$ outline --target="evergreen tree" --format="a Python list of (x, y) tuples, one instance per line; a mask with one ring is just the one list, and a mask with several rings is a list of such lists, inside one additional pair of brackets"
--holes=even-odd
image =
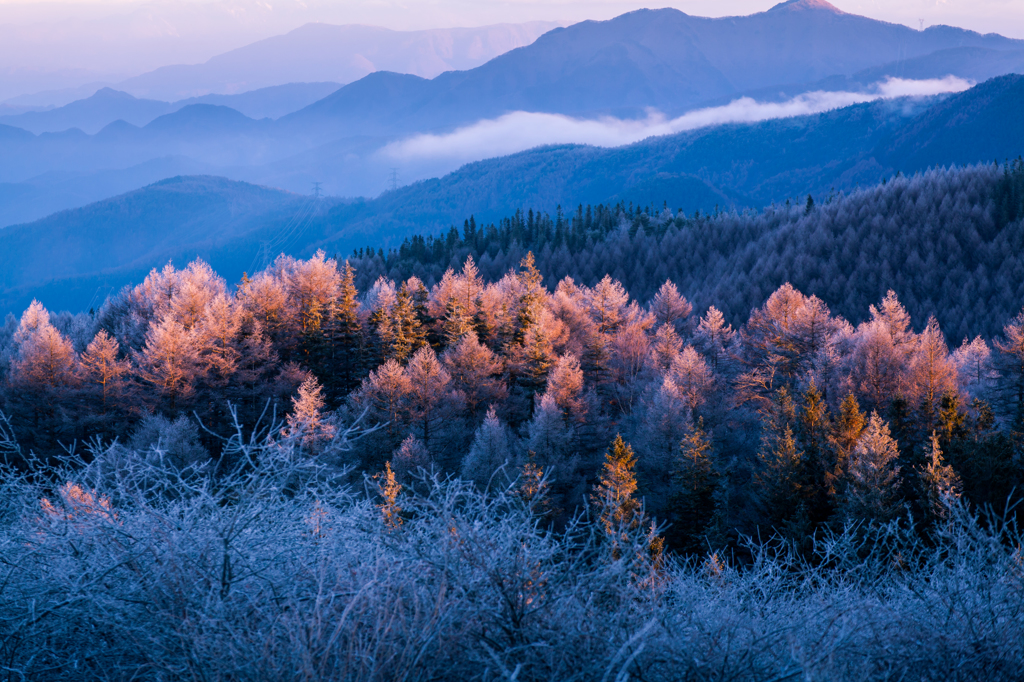
[[(512, 467), (511, 454), (509, 444), (509, 435), (506, 427), (500, 422), (493, 405), (489, 410), (484, 421), (476, 431), (472, 445), (462, 465), (462, 478), (475, 482), (482, 487), (487, 487), (495, 473), (501, 466)], [(498, 482), (501, 486), (513, 475), (510, 468)]]
[(894, 484), (899, 473), (898, 459), (899, 455), (898, 444), (891, 438), (888, 425), (878, 416), (877, 412), (873, 412), (854, 449), (844, 474), (840, 511), (841, 517), (846, 521), (874, 520), (886, 521), (892, 518), (897, 511), (899, 502), (898, 493)]
[(944, 518), (947, 514), (950, 507), (960, 496), (961, 483), (958, 475), (943, 459), (938, 436), (933, 432), (931, 439), (931, 450), (929, 463), (920, 473), (923, 484), (927, 492), (928, 507), (931, 517), (939, 519)]
[(715, 516), (716, 510), (716, 492), (720, 482), (713, 458), (713, 450), (710, 437), (703, 429), (703, 420), (699, 419), (689, 430), (679, 445), (679, 452), (671, 475), (673, 493), (669, 503), (671, 525), (667, 538), (669, 545), (688, 553), (700, 553), (706, 548), (705, 536)]
[(618, 434), (606, 454), (603, 467), (592, 500), (599, 515), (599, 521), (612, 548), (613, 558), (620, 558), (623, 544), (628, 543), (630, 532), (641, 526), (643, 519), (641, 502), (634, 497), (638, 485), (634, 472), (636, 461), (633, 450)]

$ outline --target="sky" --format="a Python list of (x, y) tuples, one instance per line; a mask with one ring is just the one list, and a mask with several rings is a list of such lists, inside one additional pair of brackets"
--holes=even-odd
[[(587, 19), (607, 19), (637, 8), (671, 6), (693, 15), (712, 16), (745, 15), (769, 9), (776, 0), (666, 0), (642, 2), (616, 0), (29, 0), (0, 0), (0, 78), (9, 90), (40, 90), (66, 88), (100, 81), (113, 82), (169, 64), (200, 63), (213, 56), (263, 38), (281, 34), (309, 22), (372, 24), (402, 30), (511, 23), (540, 20), (570, 23)], [(946, 24), (1024, 39), (1024, 0), (834, 0), (840, 10), (915, 27)]]

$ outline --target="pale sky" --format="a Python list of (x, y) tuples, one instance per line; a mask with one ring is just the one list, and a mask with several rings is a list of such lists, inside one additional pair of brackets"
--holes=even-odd
[[(122, 79), (171, 63), (199, 63), (217, 54), (269, 36), (281, 34), (309, 22), (370, 24), (405, 30), (546, 20), (570, 23), (587, 19), (607, 19), (643, 7), (674, 7), (692, 15), (711, 16), (745, 15), (769, 9), (777, 0), (657, 0), (653, 2), (620, 0), (309, 0), (0, 0), (0, 83), (19, 90), (21, 81), (47, 89)], [(832, 3), (844, 11), (915, 27), (947, 24), (984, 32), (997, 32), (1010, 37), (1024, 38), (1024, 0), (836, 0)]]

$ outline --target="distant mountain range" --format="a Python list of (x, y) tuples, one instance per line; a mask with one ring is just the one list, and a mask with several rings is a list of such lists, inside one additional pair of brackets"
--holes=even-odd
[[(419, 130), (448, 127), (517, 110), (552, 112), (577, 116), (612, 115), (622, 117), (640, 116), (651, 106), (669, 115), (770, 88), (783, 88), (789, 96), (813, 89), (835, 90), (872, 84), (884, 76), (907, 76), (903, 66), (912, 59), (914, 78), (994, 76), (1024, 68), (1024, 42), (942, 26), (920, 31), (841, 12), (823, 0), (791, 0), (759, 14), (715, 19), (690, 16), (673, 9), (639, 10), (605, 22), (588, 21), (548, 32), (528, 47), (511, 51), (473, 70), (443, 74), (429, 81), (391, 73), (375, 73), (286, 118), (284, 122), (325, 131), (366, 132)], [(975, 47), (974, 59), (962, 67), (947, 51)], [(373, 117), (359, 114), (366, 106), (372, 107)]]
[(192, 104), (209, 104), (229, 107), (252, 119), (277, 118), (295, 111), (323, 98), (342, 86), (338, 83), (330, 82), (296, 83), (273, 86), (233, 95), (213, 94), (170, 102), (137, 98), (129, 93), (103, 87), (90, 97), (56, 108), (10, 115), (0, 115), (0, 124), (19, 128), (37, 134), (48, 132), (60, 132), (75, 128), (91, 135), (119, 120), (140, 128), (160, 116), (170, 114)]
[(360, 246), (396, 246), (406, 234), (441, 231), (473, 214), (483, 223), (528, 207), (554, 212), (559, 204), (567, 214), (578, 203), (624, 202), (705, 211), (759, 208), (771, 202), (804, 201), (808, 192), (821, 202), (832, 192), (870, 186), (898, 172), (911, 173), (933, 164), (968, 164), (1024, 155), (1024, 76), (1004, 76), (953, 96), (865, 103), (817, 115), (707, 128), (610, 149), (571, 145), (542, 148), (502, 158), (470, 164), (442, 178), (419, 182), (370, 200), (315, 199), (209, 176), (177, 178), (28, 224), (0, 229), (0, 311), (20, 310), (35, 296), (52, 308), (86, 309), (98, 294), (142, 277), (149, 268), (202, 256), (230, 280), (267, 263), (279, 252), (307, 255), (318, 248), (343, 255)]
[(119, 83), (117, 88), (136, 96), (172, 101), (212, 94), (234, 94), (267, 87), (300, 82), (334, 82), (345, 85), (376, 71), (388, 71), (432, 78), (446, 71), (472, 69), (507, 51), (531, 44), (542, 34), (560, 25), (556, 22), (531, 22), (523, 24), (503, 24), (472, 28), (435, 29), (414, 31), (396, 31), (379, 27), (355, 25), (308, 24), (283, 35), (269, 38), (217, 56), (202, 64), (166, 66)]
[[(468, 159), (437, 156), (398, 158), (381, 151), (390, 143), (420, 133), (441, 133), (518, 110), (589, 118), (609, 116), (632, 120), (654, 108), (670, 116), (747, 96), (773, 102), (811, 91), (869, 91), (886, 77), (941, 78), (951, 75), (973, 79), (1024, 70), (1024, 42), (942, 26), (920, 31), (844, 13), (822, 0), (793, 0), (748, 17), (712, 19), (690, 16), (676, 10), (639, 10), (606, 22), (589, 21), (549, 31), (526, 46), (545, 25), (404, 33), (366, 27), (312, 25), (226, 54), (194, 67), (168, 68), (131, 81), (131, 93), (107, 90), (61, 108), (0, 118), (0, 136), (6, 152), (0, 161), (0, 225), (29, 220), (127, 189), (128, 169), (143, 169), (135, 188), (150, 182), (160, 166), (170, 174), (194, 169), (238, 180), (307, 193), (316, 181), (335, 196), (375, 196), (387, 187), (393, 173), (403, 184), (452, 172)], [(231, 83), (245, 88), (301, 76), (305, 81), (232, 95), (212, 95), (169, 102), (139, 97), (203, 91)], [(462, 67), (507, 49), (505, 53), (469, 70), (449, 70), (431, 79), (415, 75)], [(341, 88), (335, 85), (382, 67), (406, 72), (377, 71)], [(54, 174), (62, 179), (56, 186), (46, 179)]]

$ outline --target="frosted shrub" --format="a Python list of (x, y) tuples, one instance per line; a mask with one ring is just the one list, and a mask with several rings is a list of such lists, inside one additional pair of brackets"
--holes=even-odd
[(224, 447), (230, 467), (177, 468), (164, 459), (119, 456), (118, 469), (101, 471), (106, 450), (96, 448), (89, 462), (22, 475), (7, 469), (0, 484), (0, 657), (6, 679), (202, 680), (941, 680), (1014, 680), (1024, 664), (1024, 564), (1018, 530), (994, 515), (980, 520), (953, 503), (927, 543), (900, 518), (883, 525), (853, 526), (817, 538), (810, 560), (791, 553), (784, 543), (750, 544), (748, 562), (717, 555), (680, 562), (666, 556), (655, 580), (638, 581), (630, 560), (643, 546), (609, 552), (600, 523), (582, 516), (555, 532), (539, 512), (538, 501), (518, 494), (516, 486), (484, 492), (470, 482), (430, 478), (397, 490), (393, 504), (402, 522), (385, 523), (379, 499), (342, 488), (335, 471), (309, 456), (298, 438), (281, 438), (279, 423), (248, 433), (238, 430)]

